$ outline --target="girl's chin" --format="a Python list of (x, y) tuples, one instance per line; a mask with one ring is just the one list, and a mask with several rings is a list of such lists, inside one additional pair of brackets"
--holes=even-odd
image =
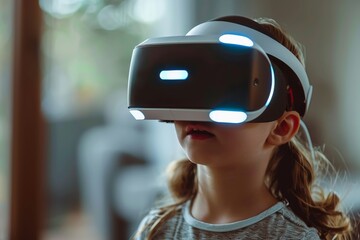
[(216, 165), (216, 160), (210, 157), (206, 158), (207, 157), (199, 157), (191, 156), (189, 157), (188, 155), (188, 159), (193, 163), (199, 165), (209, 166), (213, 166)]

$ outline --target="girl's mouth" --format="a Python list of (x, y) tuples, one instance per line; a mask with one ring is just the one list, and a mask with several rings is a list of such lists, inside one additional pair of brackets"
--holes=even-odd
[(198, 124), (194, 125), (190, 125), (186, 126), (186, 134), (188, 137), (189, 135), (191, 139), (198, 140), (203, 140), (215, 137), (215, 135), (208, 130), (205, 126), (197, 125)]

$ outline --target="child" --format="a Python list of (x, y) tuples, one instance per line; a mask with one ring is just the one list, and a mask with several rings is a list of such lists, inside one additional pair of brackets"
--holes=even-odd
[[(335, 239), (343, 239), (350, 236), (351, 226), (349, 219), (339, 208), (339, 197), (334, 193), (325, 194), (314, 182), (320, 165), (327, 162), (325, 156), (311, 147), (307, 148), (296, 135), (310, 100), (311, 88), (303, 82), (301, 72), (297, 78), (289, 68), (299, 72), (296, 64), (304, 65), (304, 58), (300, 45), (284, 32), (276, 22), (270, 19), (258, 19), (254, 21), (240, 16), (227, 16), (207, 22), (205, 26), (201, 26), (190, 31), (188, 35), (212, 35), (221, 31), (222, 26), (233, 26), (237, 24), (257, 33), (253, 35), (256, 39), (258, 32), (277, 41), (274, 46), (279, 43), (287, 48), (296, 58), (297, 63), (293, 63), (292, 56), (279, 61), (269, 46), (263, 46), (274, 68), (276, 78), (274, 96), (269, 97), (267, 104), (268, 111), (253, 119), (242, 123), (220, 123), (188, 117), (187, 118), (175, 117), (167, 119), (163, 117), (153, 117), (154, 119), (167, 120), (174, 122), (178, 139), (188, 159), (170, 163), (168, 185), (173, 198), (173, 203), (153, 209), (142, 222), (134, 238), (139, 239)], [(229, 30), (224, 28), (224, 33), (234, 33), (233, 29)], [(279, 82), (284, 75), (285, 87)], [(300, 92), (307, 87), (305, 93)], [(282, 94), (287, 97), (281, 99)], [(258, 41), (262, 41), (260, 36)]]

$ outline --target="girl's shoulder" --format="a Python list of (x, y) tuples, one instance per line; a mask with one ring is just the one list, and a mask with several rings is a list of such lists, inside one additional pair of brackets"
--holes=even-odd
[(172, 216), (181, 214), (182, 205), (179, 206), (171, 208), (171, 210), (166, 208), (154, 208), (149, 211), (144, 217), (140, 223), (137, 230), (135, 236), (132, 238), (138, 240), (143, 239), (144, 236), (147, 236), (152, 226), (163, 219), (165, 215), (169, 217)]
[(297, 216), (295, 214), (288, 206), (286, 206), (279, 211), (272, 217), (277, 218), (277, 221), (274, 221), (274, 226), (275, 231), (283, 232), (284, 234), (296, 236), (304, 236), (304, 237), (300, 239), (320, 239), (318, 233), (318, 232), (315, 228), (307, 226), (305, 222), (303, 221)]
[(161, 219), (164, 215), (168, 215), (167, 213), (173, 213), (169, 215), (172, 215), (173, 215), (177, 213), (180, 213), (183, 207), (183, 205), (184, 204), (172, 207), (161, 208), (163, 207), (155, 208), (151, 209), (145, 216), (141, 222), (140, 225), (147, 225), (156, 222), (160, 217)]
[[(230, 228), (225, 231), (218, 231), (215, 224), (211, 224), (201, 223), (201, 225), (194, 225), (184, 214), (186, 215), (187, 204), (184, 204), (172, 209), (171, 214), (165, 214), (168, 209), (156, 208), (151, 210), (143, 219), (134, 238), (138, 240), (145, 239), (148, 235), (151, 228), (158, 223), (160, 223), (161, 227), (157, 232), (157, 236), (162, 236), (158, 239), (167, 239), (175, 237), (178, 239), (220, 239), (224, 237), (228, 239), (297, 239), (316, 240), (320, 239), (316, 229), (307, 226), (300, 218), (296, 216), (288, 206), (283, 205), (283, 207), (278, 210), (267, 215), (265, 218), (254, 221), (250, 224), (243, 224), (247, 221), (241, 221), (237, 223), (232, 223), (227, 226), (224, 226), (228, 224), (221, 224), (220, 228)], [(205, 230), (202, 226), (209, 225)], [(168, 216), (164, 220), (164, 215)]]

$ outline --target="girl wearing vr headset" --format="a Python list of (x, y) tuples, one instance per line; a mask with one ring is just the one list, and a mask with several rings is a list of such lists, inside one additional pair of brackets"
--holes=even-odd
[[(284, 84), (276, 82), (273, 99), (265, 111), (251, 120), (240, 124), (216, 123), (209, 121), (186, 120), (169, 119), (174, 123), (179, 141), (188, 159), (172, 162), (168, 170), (168, 184), (173, 200), (170, 204), (153, 209), (144, 219), (134, 237), (136, 239), (346, 239), (350, 237), (351, 225), (348, 216), (339, 208), (340, 198), (333, 192), (326, 194), (315, 180), (322, 168), (330, 163), (320, 151), (304, 145), (297, 135), (301, 123), (301, 118), (305, 113), (311, 97), (311, 87), (303, 73), (304, 58), (300, 45), (281, 29), (277, 23), (270, 19), (258, 19), (254, 21), (243, 17), (230, 16), (216, 19), (194, 28), (188, 35), (211, 35), (220, 30), (233, 33), (238, 26), (242, 26), (245, 34), (262, 46), (274, 67), (275, 80), (283, 79)], [(273, 50), (278, 47), (285, 47), (288, 52)]]

